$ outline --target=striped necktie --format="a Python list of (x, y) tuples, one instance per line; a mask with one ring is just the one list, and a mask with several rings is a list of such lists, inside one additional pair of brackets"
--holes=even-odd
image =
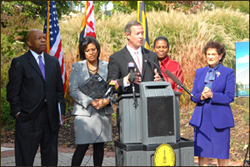
[(138, 51), (135, 51), (134, 54), (135, 54), (136, 62), (137, 65), (141, 74), (142, 74), (142, 72), (141, 63), (140, 63)]
[(42, 60), (42, 56), (40, 55), (38, 56), (39, 60), (39, 67), (42, 73), (44, 80), (45, 78), (45, 66)]

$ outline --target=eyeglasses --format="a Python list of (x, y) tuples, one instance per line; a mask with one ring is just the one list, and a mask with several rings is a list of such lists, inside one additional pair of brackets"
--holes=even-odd
[(213, 54), (209, 55), (205, 55), (208, 57), (215, 57), (219, 55), (217, 54)]

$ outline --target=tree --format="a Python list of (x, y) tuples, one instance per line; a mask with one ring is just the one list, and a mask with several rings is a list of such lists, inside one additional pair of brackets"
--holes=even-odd
[[(37, 17), (44, 18), (45, 16), (46, 1), (1, 1), (1, 14), (4, 13), (12, 14), (14, 10), (18, 10), (20, 13), (20, 14), (28, 16), (34, 19), (39, 18)], [(69, 14), (71, 11), (69, 7), (69, 3), (66, 1), (55, 1), (57, 8), (57, 14), (59, 19), (61, 18), (63, 14)], [(82, 4), (81, 2), (77, 1), (73, 1), (74, 4), (77, 5), (80, 3)]]
[[(147, 10), (147, 11), (158, 10), (164, 10), (169, 11), (170, 8), (176, 10), (182, 11), (186, 13), (190, 12), (191, 13), (195, 13), (198, 9), (202, 9), (201, 10), (205, 7), (205, 2), (203, 1), (145, 1), (145, 6)], [(114, 6), (112, 12), (113, 14), (116, 10), (117, 11), (125, 13), (129, 13), (137, 10), (137, 1), (114, 1), (112, 2)]]
[(220, 8), (224, 7), (226, 8), (230, 7), (235, 10), (239, 9), (242, 12), (250, 14), (249, 13), (249, 1), (206, 1), (211, 4), (216, 8)]

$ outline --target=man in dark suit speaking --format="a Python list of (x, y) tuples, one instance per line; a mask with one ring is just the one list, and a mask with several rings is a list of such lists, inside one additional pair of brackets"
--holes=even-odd
[(157, 54), (142, 47), (144, 34), (143, 26), (139, 22), (135, 21), (131, 21), (126, 24), (125, 29), (126, 37), (128, 40), (128, 44), (124, 48), (110, 56), (109, 60), (108, 69), (108, 77), (107, 82), (110, 82), (112, 80), (117, 80), (119, 84), (118, 95), (123, 94), (132, 93), (132, 85), (128, 79), (130, 74), (128, 71), (128, 63), (133, 62), (135, 65), (135, 81), (134, 79), (135, 87), (135, 92), (139, 93), (139, 83), (142, 81), (162, 81), (161, 73), (159, 68), (159, 64)]
[(9, 71), (9, 81), (7, 87), (7, 100), (9, 101), (11, 109), (11, 115), (16, 118), (15, 145), (15, 150), (16, 166), (33, 166), (34, 159), (38, 148), (40, 144), (42, 166), (57, 166), (58, 158), (58, 143), (59, 117), (58, 107), (60, 104), (62, 122), (65, 123), (65, 104), (62, 79), (61, 76), (61, 71), (58, 59), (45, 53), (46, 43), (45, 36), (41, 30), (33, 29), (28, 34), (28, 41), (29, 51), (19, 57), (13, 59)]

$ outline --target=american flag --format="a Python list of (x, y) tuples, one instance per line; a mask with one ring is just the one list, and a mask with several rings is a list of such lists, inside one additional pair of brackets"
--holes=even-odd
[(66, 75), (64, 59), (63, 55), (62, 46), (61, 40), (59, 27), (57, 14), (56, 9), (55, 1), (47, 1), (46, 5), (45, 20), (44, 29), (43, 33), (45, 34), (46, 38), (47, 44), (45, 52), (49, 54), (58, 58), (60, 64), (61, 70), (62, 79), (63, 81), (64, 91), (65, 93), (66, 87)]

